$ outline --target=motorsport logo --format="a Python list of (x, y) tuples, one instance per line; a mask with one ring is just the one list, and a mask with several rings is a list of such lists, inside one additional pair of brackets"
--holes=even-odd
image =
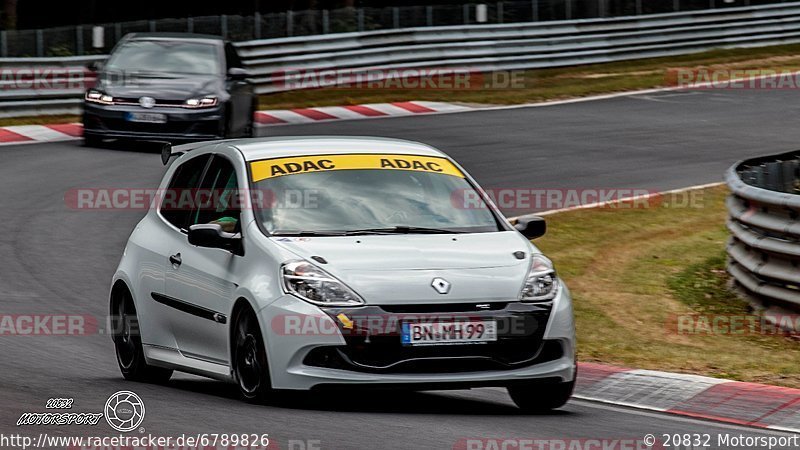
[(17, 421), (17, 426), (32, 425), (84, 425), (95, 426), (99, 423), (101, 418), (105, 417), (106, 422), (114, 429), (121, 432), (129, 432), (139, 427), (144, 419), (145, 410), (144, 403), (138, 395), (129, 391), (118, 391), (109, 397), (105, 403), (104, 412), (99, 413), (85, 412), (72, 412), (74, 400), (70, 398), (49, 398), (44, 408), (51, 411), (44, 412), (23, 412)]

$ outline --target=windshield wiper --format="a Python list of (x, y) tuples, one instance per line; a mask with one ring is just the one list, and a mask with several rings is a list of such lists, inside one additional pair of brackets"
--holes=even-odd
[(280, 231), (272, 232), (270, 236), (295, 236), (299, 237), (306, 236), (346, 236), (348, 232), (342, 231), (312, 231), (304, 230), (302, 231)]
[(383, 228), (377, 228), (358, 230), (349, 230), (348, 233), (368, 233), (391, 234), (458, 234), (464, 232), (437, 228), (421, 227), (400, 225), (398, 226)]
[(385, 234), (456, 234), (464, 232), (451, 230), (435, 228), (408, 226), (394, 226), (394, 227), (348, 230), (322, 230), (318, 231), (308, 230), (276, 231), (271, 233), (272, 236), (293, 236), (297, 237), (330, 236), (376, 235)]

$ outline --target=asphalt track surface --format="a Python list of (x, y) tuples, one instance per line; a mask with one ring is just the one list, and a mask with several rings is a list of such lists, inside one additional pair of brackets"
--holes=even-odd
[[(238, 400), (235, 386), (185, 375), (176, 375), (167, 387), (126, 382), (120, 377), (109, 336), (97, 334), (86, 336), (0, 336), (0, 434), (111, 435), (112, 431), (104, 422), (95, 427), (16, 427), (17, 418), (24, 412), (41, 412), (50, 397), (74, 397), (74, 411), (100, 411), (109, 395), (119, 390), (134, 390), (146, 402), (145, 433), (164, 436), (203, 433), (268, 433), (279, 448), (304, 448), (295, 441), (319, 441), (321, 448), (451, 448), (462, 438), (564, 439), (569, 438), (638, 439), (648, 433), (712, 433), (716, 449), (716, 434), (772, 435), (778, 433), (579, 401), (547, 416), (519, 414), (502, 389), (402, 394), (353, 391), (322, 395), (292, 395), (271, 406), (252, 406)], [(666, 189), (720, 181), (724, 171), (733, 161), (747, 156), (795, 149), (800, 138), (796, 92), (671, 92), (544, 107), (266, 128), (268, 134), (348, 134), (402, 137), (434, 144), (454, 156), (486, 187), (556, 187), (560, 188), (631, 187)], [(64, 204), (65, 191), (81, 187), (155, 187), (163, 171), (158, 155), (123, 149), (93, 149), (71, 142), (0, 147), (0, 311), (4, 314), (84, 314), (105, 317), (109, 282), (129, 233), (143, 213), (112, 211), (98, 212), (74, 211)]]

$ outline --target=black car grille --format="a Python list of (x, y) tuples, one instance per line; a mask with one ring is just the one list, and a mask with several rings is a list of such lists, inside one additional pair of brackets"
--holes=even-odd
[[(155, 106), (180, 107), (184, 105), (184, 100), (173, 100), (155, 99)], [(114, 97), (114, 104), (122, 104), (139, 105), (139, 101), (140, 97)]]
[[(559, 341), (545, 341), (543, 338), (552, 304), (526, 304), (511, 302), (503, 305), (502, 309), (481, 311), (470, 310), (463, 313), (447, 312), (447, 317), (460, 317), (474, 319), (496, 319), (498, 323), (498, 341), (484, 343), (417, 346), (402, 345), (399, 328), (403, 315), (388, 313), (383, 308), (369, 307), (357, 312), (350, 310), (326, 310), (336, 321), (336, 316), (343, 312), (358, 321), (358, 317), (382, 317), (390, 320), (397, 327), (344, 330), (337, 320), (347, 345), (319, 347), (309, 352), (304, 361), (306, 365), (376, 373), (445, 373), (492, 370), (508, 370), (557, 359), (563, 356), (563, 349)], [(416, 319), (429, 320), (437, 315), (415, 313)], [(392, 307), (395, 311), (403, 307)], [(373, 320), (373, 324), (381, 322)]]
[(192, 121), (168, 121), (165, 123), (154, 123), (134, 122), (116, 118), (104, 118), (99, 120), (100, 129), (138, 133), (177, 134), (202, 134), (213, 135), (218, 134), (218, 124), (214, 122), (200, 121), (196, 122)]

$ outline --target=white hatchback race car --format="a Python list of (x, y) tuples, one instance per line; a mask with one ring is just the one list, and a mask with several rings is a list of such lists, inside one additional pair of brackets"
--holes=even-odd
[(358, 385), (405, 387), (414, 390), (504, 386), (520, 409), (535, 411), (560, 407), (570, 398), (576, 377), (574, 320), (570, 295), (548, 259), (528, 240), (545, 234), (544, 220), (534, 217), (509, 223), (477, 184), (454, 160), (428, 145), (393, 139), (334, 137), (222, 140), (164, 149), (162, 158), (168, 166), (152, 207), (131, 234), (112, 282), (110, 297), (111, 322), (118, 364), (126, 380), (166, 382), (174, 369), (236, 383), (246, 401), (265, 401), (274, 390), (301, 390)]

